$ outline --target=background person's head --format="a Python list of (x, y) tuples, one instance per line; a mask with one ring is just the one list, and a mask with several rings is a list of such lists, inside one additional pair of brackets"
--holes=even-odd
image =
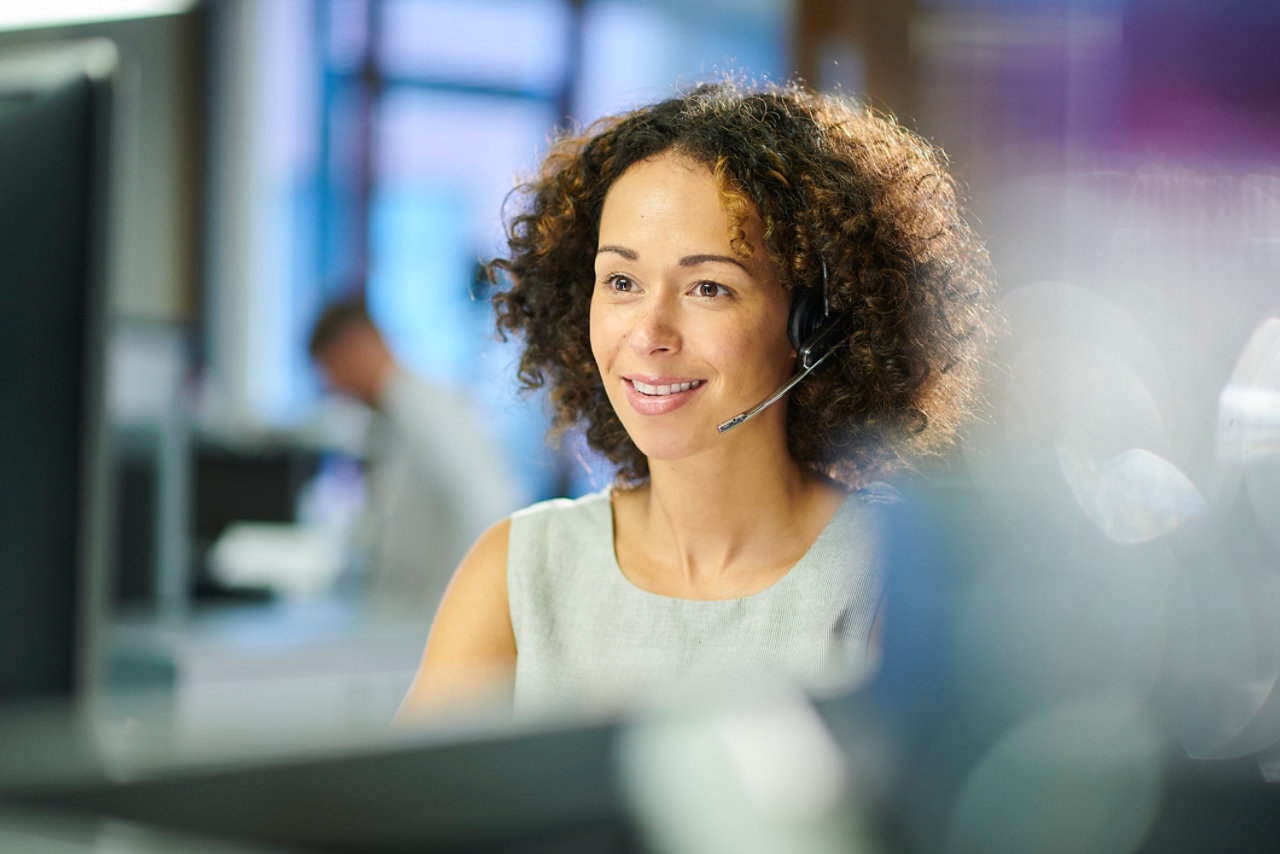
[(395, 369), (395, 359), (380, 332), (372, 320), (363, 299), (352, 298), (333, 302), (326, 306), (316, 319), (308, 344), (308, 351), (320, 369), (327, 383), (335, 390), (376, 407), (386, 384)]
[(732, 225), (731, 246), (750, 253), (741, 227), (755, 214), (763, 224), (763, 247), (785, 291), (819, 287), (826, 267), (831, 309), (852, 319), (850, 334), (836, 346), (833, 368), (809, 378), (792, 392), (787, 419), (788, 450), (798, 463), (852, 485), (948, 447), (976, 406), (984, 350), (989, 341), (992, 274), (982, 243), (965, 221), (943, 153), (894, 121), (850, 100), (787, 86), (744, 87), (723, 82), (598, 123), (581, 135), (566, 134), (554, 143), (538, 175), (522, 187), (525, 206), (509, 222), (509, 255), (492, 263), (490, 271), (510, 274), (510, 287), (495, 296), (499, 329), (524, 337), (520, 376), (528, 387), (549, 385), (559, 430), (583, 422), (588, 442), (620, 467), (622, 477), (635, 481), (648, 475), (648, 461), (631, 440), (607, 399), (590, 345), (589, 318), (601, 210), (614, 182), (636, 164), (668, 151), (706, 167), (716, 182)]

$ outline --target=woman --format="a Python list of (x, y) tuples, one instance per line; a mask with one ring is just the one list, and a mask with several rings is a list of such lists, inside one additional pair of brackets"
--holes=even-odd
[[(990, 275), (984, 250), (962, 218), (941, 153), (890, 120), (843, 100), (788, 86), (751, 89), (721, 83), (615, 118), (555, 142), (536, 180), (524, 187), (528, 206), (510, 223), (509, 256), (490, 265), (512, 281), (495, 299), (500, 330), (524, 338), (520, 375), (528, 388), (549, 385), (558, 431), (582, 423), (588, 442), (620, 467), (614, 488), (576, 501), (562, 499), (523, 510), (484, 533), (460, 566), (434, 622), (421, 667), (400, 714), (403, 719), (460, 696), (499, 691), (513, 696), (517, 708), (569, 702), (609, 705), (674, 687), (777, 668), (811, 686), (856, 678), (874, 658), (873, 632), (883, 584), (875, 553), (876, 508), (892, 491), (875, 480), (949, 445), (972, 408), (986, 329)], [(798, 373), (804, 380), (760, 409)]]

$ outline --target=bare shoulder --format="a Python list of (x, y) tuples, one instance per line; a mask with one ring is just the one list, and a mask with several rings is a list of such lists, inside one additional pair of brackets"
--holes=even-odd
[(516, 648), (509, 610), (506, 575), (510, 522), (505, 520), (492, 526), (480, 536), (457, 568), (436, 614), (418, 672), (397, 716), (398, 722), (425, 717), (441, 709), (509, 696), (516, 657)]
[(468, 587), (478, 585), (477, 593), (499, 586), (505, 604), (507, 558), (511, 524), (509, 519), (503, 519), (483, 532), (463, 558), (450, 583), (450, 591), (457, 587)]

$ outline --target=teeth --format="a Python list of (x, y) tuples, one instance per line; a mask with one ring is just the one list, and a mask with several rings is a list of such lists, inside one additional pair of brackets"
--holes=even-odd
[(637, 390), (644, 394), (654, 396), (666, 396), (672, 394), (689, 390), (697, 387), (703, 383), (700, 380), (666, 385), (651, 385), (633, 379), (632, 384)]

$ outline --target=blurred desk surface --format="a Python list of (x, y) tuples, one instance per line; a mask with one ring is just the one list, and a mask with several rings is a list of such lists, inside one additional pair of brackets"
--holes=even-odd
[(418, 666), (430, 621), (387, 617), (346, 599), (330, 598), (199, 607), (183, 615), (162, 617), (145, 613), (121, 614), (110, 626), (106, 647), (108, 716), (129, 726), (163, 727), (178, 751), (197, 750), (201, 744), (233, 741), (251, 747), (285, 748), (324, 739), (379, 732), (387, 727)]
[(10, 854), (131, 854), (259, 854), (272, 854), (273, 849), (258, 845), (251, 847), (237, 843), (210, 840), (154, 827), (117, 821), (69, 816), (39, 809), (6, 807), (0, 810), (0, 850)]

